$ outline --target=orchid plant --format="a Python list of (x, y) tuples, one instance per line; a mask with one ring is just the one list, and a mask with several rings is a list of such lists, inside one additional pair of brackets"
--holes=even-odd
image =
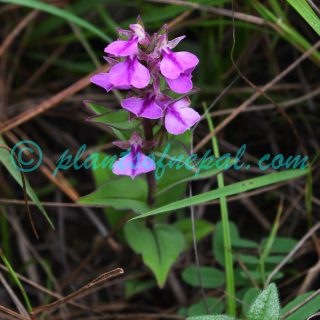
[[(135, 118), (141, 119), (144, 133), (143, 137), (136, 132), (133, 133), (129, 141), (114, 141), (115, 145), (123, 149), (130, 149), (129, 153), (115, 162), (113, 166), (113, 173), (117, 175), (124, 175), (129, 176), (133, 179), (138, 175), (154, 171), (156, 167), (155, 160), (142, 153), (157, 147), (161, 144), (161, 132), (165, 131), (173, 135), (181, 135), (200, 120), (200, 114), (190, 107), (190, 100), (188, 96), (192, 91), (193, 87), (192, 78), (192, 72), (200, 60), (192, 53), (183, 51), (174, 53), (173, 49), (186, 37), (182, 36), (168, 41), (168, 28), (165, 24), (159, 32), (152, 35), (146, 32), (139, 17), (137, 23), (130, 25), (130, 30), (118, 29), (119, 39), (109, 44), (104, 50), (106, 54), (105, 59), (111, 66), (109, 72), (98, 73), (91, 78), (91, 82), (103, 88), (108, 92), (113, 89), (124, 90), (128, 92), (127, 97), (121, 101), (121, 107), (130, 112), (129, 121)], [(149, 173), (149, 189), (154, 189), (152, 185), (152, 177)], [(161, 125), (155, 136), (154, 129), (157, 124)], [(173, 98), (172, 93), (181, 95), (177, 98)]]

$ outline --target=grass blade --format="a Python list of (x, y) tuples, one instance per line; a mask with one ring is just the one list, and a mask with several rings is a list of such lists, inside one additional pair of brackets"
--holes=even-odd
[(310, 6), (306, 0), (287, 0), (287, 1), (304, 19), (313, 29), (319, 36), (320, 34), (320, 19), (314, 11)]
[(280, 172), (273, 173), (259, 177), (249, 179), (226, 186), (222, 188), (207, 192), (185, 199), (180, 200), (170, 204), (163, 206), (151, 211), (142, 214), (132, 219), (133, 220), (139, 219), (155, 215), (188, 207), (189, 206), (196, 205), (204, 203), (221, 198), (223, 196), (231, 196), (270, 185), (297, 178), (305, 175), (308, 173), (308, 169), (298, 169), (296, 170), (288, 170)]
[[(225, 196), (221, 196), (220, 201), (221, 219), (223, 231), (224, 250), (225, 254), (226, 280), (226, 285), (228, 314), (231, 316), (236, 316), (235, 286), (234, 273), (233, 263), (232, 248), (231, 239), (229, 218), (227, 200)], [(216, 136), (212, 136), (212, 144), (215, 158), (217, 159), (220, 158), (220, 152)], [(204, 104), (205, 111), (207, 115), (207, 120), (210, 131), (212, 132), (214, 131), (214, 127), (212, 119), (209, 114), (205, 105)], [(224, 178), (222, 172), (217, 175), (218, 190), (224, 187)]]
[(9, 3), (23, 6), (39, 10), (40, 11), (46, 12), (59, 17), (75, 24), (95, 34), (104, 40), (108, 42), (112, 42), (112, 39), (96, 27), (90, 23), (85, 20), (66, 10), (51, 5), (41, 1), (33, 0), (0, 0), (0, 2)]

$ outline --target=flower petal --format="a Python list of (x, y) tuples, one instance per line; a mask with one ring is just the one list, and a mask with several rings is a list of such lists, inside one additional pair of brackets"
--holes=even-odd
[(104, 52), (111, 54), (115, 56), (119, 56), (123, 57), (132, 55), (136, 55), (138, 52), (138, 39), (139, 38), (135, 37), (134, 38), (127, 41), (123, 40), (118, 40), (111, 43), (104, 49)]
[(165, 126), (168, 132), (172, 134), (177, 135), (184, 133), (186, 130), (190, 129), (193, 125), (199, 121), (201, 117), (198, 112), (188, 106), (190, 103), (189, 99), (184, 98), (168, 106), (167, 111), (165, 117)]
[(194, 68), (199, 62), (199, 59), (193, 54), (189, 52), (176, 52), (175, 55), (176, 60), (179, 62), (182, 67), (184, 71), (188, 69)]
[(163, 76), (170, 79), (175, 79), (179, 77), (181, 73), (188, 69), (193, 68), (197, 65), (199, 61), (197, 57), (193, 54), (188, 52), (177, 52), (175, 53), (168, 49), (163, 50), (163, 58), (160, 64), (160, 69)]
[(92, 77), (91, 77), (90, 81), (95, 84), (103, 88), (107, 91), (110, 91), (112, 88), (113, 87), (111, 83), (110, 84), (109, 75), (108, 73), (100, 73), (98, 74), (97, 74)]
[(184, 73), (177, 77), (179, 78), (173, 79), (166, 78), (166, 82), (167, 82), (171, 90), (177, 93), (182, 94), (189, 92), (193, 87), (193, 84), (191, 78), (192, 77), (190, 73), (189, 75)]
[(141, 152), (130, 152), (129, 154), (121, 158), (114, 163), (112, 170), (114, 174), (118, 175), (122, 175), (131, 176), (132, 179), (141, 174), (149, 172), (155, 170), (156, 166), (154, 160), (148, 157)]
[(130, 73), (129, 68), (130, 70), (130, 65), (127, 60), (124, 61), (119, 63), (115, 65), (110, 69), (109, 74), (109, 79), (113, 86), (130, 86), (129, 75)]
[(148, 96), (144, 98), (132, 97), (122, 100), (121, 104), (123, 108), (135, 114), (136, 116), (151, 119), (157, 119), (161, 118), (162, 114), (162, 110), (160, 106), (156, 103), (155, 98), (149, 98)]
[(140, 153), (139, 161), (136, 164), (134, 173), (134, 177), (140, 174), (146, 173), (152, 171), (153, 171), (156, 169), (156, 165), (153, 159), (147, 156), (142, 153)]
[(136, 88), (140, 89), (145, 87), (149, 84), (150, 80), (150, 74), (148, 69), (143, 65), (139, 62), (137, 58), (133, 58), (131, 65), (129, 78), (130, 80), (130, 84)]

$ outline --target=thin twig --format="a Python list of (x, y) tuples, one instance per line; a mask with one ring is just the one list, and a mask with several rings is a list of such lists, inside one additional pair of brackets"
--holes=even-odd
[(72, 293), (67, 296), (55, 301), (51, 303), (37, 308), (33, 310), (33, 315), (36, 315), (43, 312), (51, 311), (59, 307), (60, 305), (72, 300), (85, 296), (88, 292), (89, 291), (93, 288), (101, 285), (107, 281), (124, 273), (124, 269), (118, 268), (108, 272), (107, 272), (101, 275), (88, 284), (84, 286), (78, 290)]
[(78, 81), (67, 88), (59, 92), (59, 93), (44, 101), (30, 110), (28, 110), (13, 118), (3, 123), (0, 127), (0, 133), (6, 132), (22, 124), (43, 113), (47, 111), (61, 102), (83, 89), (90, 83), (90, 78), (95, 74), (104, 71), (108, 71), (108, 66), (105, 65), (84, 77)]
[(319, 222), (312, 228), (309, 231), (297, 244), (287, 255), (281, 262), (269, 275), (266, 281), (266, 286), (270, 283), (275, 274), (279, 272), (282, 268), (295, 254), (310, 237), (320, 228), (320, 222)]
[[(218, 8), (211, 6), (203, 5), (196, 3), (187, 1), (179, 0), (147, 0), (148, 2), (163, 3), (179, 5), (193, 8), (194, 9), (210, 12), (219, 15), (228, 17), (232, 18), (232, 11), (224, 8)], [(234, 12), (234, 17), (239, 20), (248, 22), (253, 24), (260, 25), (266, 25), (270, 24), (270, 23), (262, 18), (255, 16), (238, 12)]]
[(33, 10), (23, 19), (20, 21), (12, 31), (6, 38), (3, 42), (0, 48), (0, 58), (9, 47), (13, 42), (14, 40), (25, 27), (37, 16), (38, 12), (39, 11)]

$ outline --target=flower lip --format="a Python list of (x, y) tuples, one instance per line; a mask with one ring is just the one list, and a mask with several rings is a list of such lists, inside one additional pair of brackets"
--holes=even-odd
[(193, 68), (199, 63), (199, 59), (192, 53), (183, 51), (179, 52), (173, 52), (167, 48), (162, 50), (163, 58), (160, 64), (160, 70), (163, 76), (169, 79), (175, 79), (179, 77), (181, 73), (189, 69)]
[[(118, 175), (125, 175), (130, 176), (133, 180), (137, 176), (143, 173), (148, 173), (146, 172), (154, 171), (156, 167), (155, 161), (141, 152), (143, 141), (138, 133), (134, 132), (128, 142), (126, 142), (130, 144), (130, 150), (128, 154), (121, 158), (116, 161), (113, 165), (112, 172)], [(121, 141), (119, 146), (123, 147), (125, 146)]]
[(165, 78), (166, 81), (170, 89), (175, 92), (180, 94), (184, 94), (189, 92), (191, 91), (193, 87), (192, 76), (192, 72), (195, 68), (190, 68), (181, 73), (178, 78), (174, 79)]
[(137, 116), (137, 117), (141, 117), (149, 119), (157, 119), (161, 118), (162, 114), (162, 110), (161, 106), (160, 106), (156, 96), (151, 93), (147, 93), (144, 97), (140, 98), (141, 97), (129, 97), (125, 99), (121, 102), (121, 106), (125, 109), (131, 112)]
[(127, 40), (117, 40), (109, 44), (104, 50), (104, 52), (113, 55), (117, 57), (123, 57), (137, 55), (138, 53), (138, 38), (139, 37), (135, 36)]
[(120, 62), (112, 67), (109, 72), (109, 78), (112, 85), (117, 86), (132, 86), (136, 88), (141, 89), (145, 87), (149, 84), (150, 78), (150, 74), (148, 69), (138, 61), (137, 57), (127, 57), (125, 61)]
[(174, 135), (178, 135), (182, 134), (189, 129), (196, 123), (200, 120), (201, 116), (193, 109), (189, 107), (190, 103), (190, 99), (186, 97), (176, 101), (172, 102), (168, 104), (165, 113), (165, 126), (168, 132)]

